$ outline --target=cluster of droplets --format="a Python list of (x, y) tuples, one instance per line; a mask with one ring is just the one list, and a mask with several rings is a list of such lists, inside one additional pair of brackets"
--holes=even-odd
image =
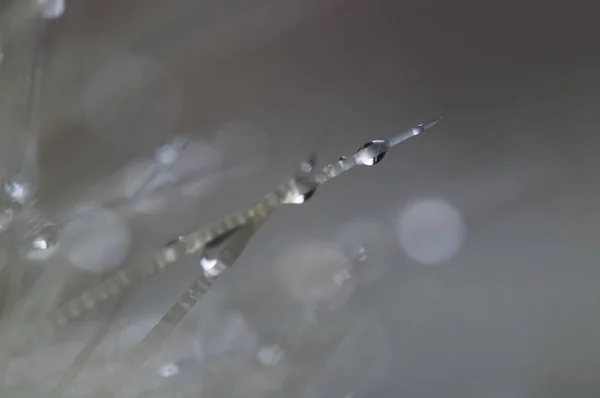
[[(316, 163), (315, 157), (311, 156), (310, 158), (302, 162), (299, 167), (299, 173), (295, 180), (296, 189), (299, 193), (286, 203), (301, 204), (306, 202), (314, 196), (318, 184), (311, 179), (311, 174), (314, 170)], [(387, 153), (388, 146), (385, 140), (374, 140), (366, 143), (359, 147), (356, 153), (356, 160), (359, 165), (372, 166), (381, 162)], [(347, 160), (346, 155), (339, 158), (340, 162)]]
[(59, 228), (56, 224), (49, 221), (40, 215), (33, 207), (35, 200), (35, 194), (33, 184), (14, 179), (4, 183), (2, 191), (0, 194), (2, 199), (0, 214), (0, 231), (5, 231), (14, 226), (20, 235), (21, 242), (20, 253), (25, 257), (31, 260), (43, 259), (58, 245)]
[[(16, 229), (20, 231), (22, 244), (20, 252), (30, 259), (39, 257), (40, 253), (47, 253), (58, 244), (58, 226), (40, 216), (33, 208), (35, 201), (35, 187), (32, 183), (18, 179), (7, 179), (1, 188), (0, 197), (0, 233), (14, 226), (18, 219), (23, 220), (23, 224)], [(66, 7), (66, 0), (31, 0), (36, 12), (44, 19), (55, 19), (60, 17), (64, 14)], [(3, 60), (5, 55), (0, 43), (0, 64)], [(8, 35), (10, 32), (2, 32)]]

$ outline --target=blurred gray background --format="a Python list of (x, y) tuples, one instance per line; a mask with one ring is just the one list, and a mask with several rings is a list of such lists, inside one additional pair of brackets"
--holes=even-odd
[[(171, 135), (185, 134), (207, 144), (185, 170), (207, 175), (251, 160), (253, 166), (191, 195), (168, 196), (159, 211), (126, 218), (131, 252), (147, 253), (177, 236), (254, 202), (294, 170), (314, 150), (321, 166), (355, 150), (362, 144), (443, 115), (442, 125), (392, 150), (376, 168), (360, 168), (321, 187), (308, 204), (281, 209), (259, 232), (233, 270), (222, 278), (189, 316), (181, 332), (165, 349), (165, 364), (176, 364), (176, 375), (151, 372), (132, 382), (143, 396), (204, 397), (444, 397), (511, 398), (600, 396), (600, 290), (600, 214), (598, 207), (600, 65), (598, 4), (592, 1), (346, 0), (148, 0), (107, 1), (71, 0), (63, 17), (51, 23), (46, 40), (48, 60), (44, 94), (44, 127), (41, 151), (41, 207), (58, 219), (88, 192), (111, 192), (112, 176), (135, 160), (152, 158), (154, 148)], [(190, 262), (147, 282), (127, 297), (109, 341), (139, 340), (185, 288), (198, 269)], [(338, 274), (339, 257), (363, 247), (367, 256), (340, 287), (322, 281)], [(40, 352), (13, 369), (41, 373), (68, 350), (56, 342), (57, 351)], [(325, 297), (332, 315), (314, 320), (314, 295)], [(75, 291), (97, 279), (81, 273), (71, 287)], [(83, 384), (102, 379), (97, 368)], [(149, 91), (137, 80), (159, 82)], [(261, 359), (270, 348), (272, 364)]]

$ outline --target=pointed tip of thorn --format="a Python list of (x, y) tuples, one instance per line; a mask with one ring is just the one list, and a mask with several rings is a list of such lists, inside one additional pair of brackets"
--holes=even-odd
[(423, 129), (428, 129), (432, 127), (433, 127), (439, 123), (443, 120), (443, 117), (441, 116), (428, 123), (423, 126), (425, 128)]

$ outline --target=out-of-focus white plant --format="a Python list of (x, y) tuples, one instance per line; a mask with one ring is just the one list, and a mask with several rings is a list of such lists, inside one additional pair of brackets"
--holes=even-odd
[[(198, 363), (182, 366), (178, 361), (192, 361), (183, 353), (174, 359), (167, 354), (170, 340), (186, 341), (195, 358), (209, 355), (213, 351), (186, 329), (185, 317), (220, 275), (233, 266), (254, 234), (282, 204), (301, 204), (310, 199), (321, 185), (357, 166), (373, 166), (382, 160), (389, 149), (437, 124), (439, 119), (415, 127), (386, 139), (367, 142), (355, 152), (319, 169), (313, 160), (302, 163), (299, 171), (254, 205), (233, 213), (188, 235), (177, 236), (175, 229), (194, 222), (193, 210), (177, 208), (181, 196), (201, 196), (225, 178), (245, 176), (258, 166), (254, 159), (243, 159), (244, 152), (235, 155), (238, 164), (226, 167), (221, 156), (239, 136), (240, 126), (230, 125), (218, 134), (213, 144), (203, 144), (184, 136), (176, 136), (159, 146), (151, 159), (129, 167), (89, 190), (89, 195), (65, 204), (56, 212), (38, 206), (41, 85), (46, 54), (40, 40), (46, 24), (65, 13), (65, 0), (26, 0), (13, 2), (0, 17), (1, 53), (0, 76), (15, 95), (2, 98), (0, 113), (6, 158), (0, 205), (0, 261), (2, 284), (0, 291), (0, 395), (4, 397), (108, 397), (151, 396), (156, 393), (166, 394), (173, 382), (192, 395), (197, 380), (184, 372)], [(358, 288), (353, 275), (362, 271), (358, 265), (366, 260), (366, 249), (361, 246), (353, 253), (342, 253), (326, 245), (317, 245), (312, 258), (293, 253), (284, 259), (284, 283), (294, 299), (312, 309), (310, 317), (296, 321), (281, 343), (250, 338), (231, 355), (244, 357), (239, 361), (225, 360), (217, 365), (218, 371), (239, 373), (240, 365), (257, 372), (244, 372), (244, 384), (275, 391), (284, 383), (290, 391), (301, 391), (305, 377), (316, 370), (304, 352), (303, 343), (310, 335), (315, 345), (314, 355), (331, 352), (349, 317), (326, 316), (335, 333), (318, 334), (313, 317), (338, 311)], [(167, 306), (141, 322), (118, 326), (117, 318), (131, 290), (186, 261), (196, 261), (201, 270), (178, 297), (167, 299)], [(145, 81), (134, 87), (126, 86), (122, 99), (140, 114), (122, 114), (133, 125), (159, 108), (169, 108), (168, 125), (142, 124), (146, 128), (168, 129), (180, 110), (181, 98), (178, 89), (162, 89), (161, 106), (148, 110), (127, 102), (132, 90), (150, 90)], [(129, 255), (137, 233), (128, 220), (138, 217), (176, 237), (154, 254)], [(114, 128), (101, 105), (106, 100), (101, 82), (86, 107), (93, 125), (102, 130)], [(243, 318), (238, 318), (222, 332), (223, 344), (232, 345), (231, 339), (237, 340), (235, 330), (248, 326)], [(290, 355), (301, 358), (295, 365), (305, 371), (299, 377), (286, 373)], [(149, 65), (129, 58), (127, 66), (153, 72), (155, 76), (163, 76)], [(254, 141), (264, 148), (260, 131), (242, 145), (246, 153)], [(245, 390), (237, 382), (228, 387), (231, 394)], [(169, 219), (176, 214), (183, 218), (169, 224)], [(115, 348), (105, 341), (114, 334)], [(296, 264), (300, 257), (312, 264)], [(354, 235), (343, 239), (354, 244)], [(98, 308), (109, 306), (109, 311), (99, 312)], [(57, 356), (68, 357), (59, 364)], [(113, 65), (112, 73), (123, 68)], [(207, 163), (198, 166), (198, 157)]]

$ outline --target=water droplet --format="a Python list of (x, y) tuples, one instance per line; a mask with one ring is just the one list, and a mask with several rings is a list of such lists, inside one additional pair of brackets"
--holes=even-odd
[(66, 0), (37, 0), (42, 7), (42, 14), (43, 18), (50, 19), (54, 19), (58, 18), (63, 15), (66, 8)]
[(196, 290), (192, 289), (191, 288), (188, 292), (190, 298), (191, 298), (196, 301), (198, 301), (202, 296), (202, 294)]
[(348, 269), (344, 269), (334, 275), (334, 283), (338, 286), (342, 286), (347, 281), (351, 279), (351, 275)]
[(299, 167), (300, 172), (305, 173), (310, 173), (313, 169), (315, 164), (315, 160), (314, 157), (312, 157), (302, 162), (301, 163)]
[(33, 188), (30, 184), (18, 181), (7, 181), (4, 185), (4, 190), (8, 198), (12, 202), (17, 203), (22, 205), (31, 200), (33, 196)]
[(179, 160), (183, 152), (187, 145), (187, 140), (180, 137), (177, 137), (164, 145), (158, 148), (155, 152), (155, 160), (163, 166), (167, 167), (172, 165), (178, 160)]
[(48, 227), (39, 233), (32, 241), (32, 247), (37, 250), (44, 250), (49, 249), (55, 246), (56, 242), (55, 238), (52, 234), (53, 232)]
[(205, 271), (209, 271), (211, 270), (217, 265), (218, 261), (217, 259), (204, 257), (200, 260), (201, 265)]
[(53, 251), (51, 249), (55, 248), (59, 242), (59, 229), (57, 225), (49, 223), (26, 234), (25, 237), (25, 246), (24, 244), (25, 255), (29, 258), (33, 260), (43, 259)]
[(366, 248), (363, 246), (362, 246), (357, 250), (357, 254), (356, 259), (358, 262), (365, 262), (367, 259), (368, 258)]
[(0, 210), (0, 232), (1, 232), (7, 229), (12, 223), (14, 216), (13, 210), (11, 207), (2, 205), (2, 207)]
[(380, 151), (377, 144), (382, 144), (383, 141), (372, 141), (364, 144), (359, 148), (357, 152), (359, 152), (371, 147), (372, 147), (374, 153), (368, 153), (371, 151), (364, 151), (364, 159), (360, 160), (361, 164), (369, 166), (372, 166), (381, 162), (386, 155), (387, 151)]
[(165, 378), (169, 378), (174, 376), (178, 374), (179, 372), (179, 368), (176, 364), (172, 363), (163, 366), (159, 369), (158, 373), (161, 377)]
[(207, 277), (215, 277), (221, 274), (226, 268), (218, 259), (214, 258), (207, 257), (203, 257), (200, 259), (200, 263)]
[(316, 190), (316, 188), (313, 189), (303, 194), (301, 194), (297, 196), (293, 199), (292, 203), (297, 204), (301, 204), (309, 200), (315, 194)]
[(361, 283), (370, 284), (379, 281), (385, 276), (394, 260), (395, 252), (397, 245), (393, 231), (389, 230), (386, 225), (377, 220), (366, 218), (360, 218), (340, 225), (336, 240), (343, 251), (348, 257), (353, 264), (353, 268), (357, 277)]
[(271, 366), (278, 364), (284, 357), (284, 353), (280, 346), (276, 344), (272, 345), (261, 347), (257, 353), (256, 357), (259, 362), (264, 365)]
[(178, 245), (179, 243), (183, 242), (185, 238), (182, 236), (180, 236), (176, 238), (171, 240), (166, 244), (165, 243), (165, 247), (170, 247), (168, 246), (174, 247)]

